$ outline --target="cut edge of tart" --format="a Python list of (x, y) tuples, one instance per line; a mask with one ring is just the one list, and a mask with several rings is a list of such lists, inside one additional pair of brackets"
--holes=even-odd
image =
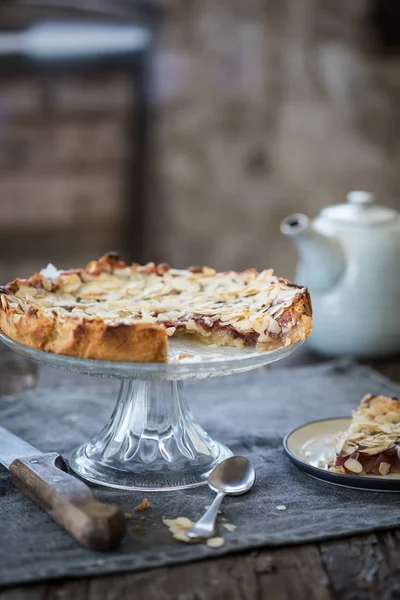
[(357, 411), (353, 411), (352, 420), (348, 429), (335, 440), (335, 453), (329, 464), (329, 470), (340, 474), (361, 475), (372, 474), (385, 476), (391, 473), (400, 473), (400, 400), (395, 397), (389, 397), (369, 394), (364, 396)]
[(85, 269), (75, 269), (60, 271), (50, 266), (28, 279), (17, 279), (0, 289), (0, 330), (13, 340), (30, 347), (48, 352), (82, 358), (139, 362), (167, 362), (167, 338), (171, 336), (190, 339), (204, 343), (239, 347), (252, 346), (261, 351), (275, 350), (307, 339), (312, 327), (310, 296), (306, 287), (298, 286), (285, 279), (274, 276), (272, 270), (258, 271), (252, 268), (242, 272), (231, 271), (219, 273), (208, 267), (190, 268), (186, 270), (173, 269), (166, 264), (126, 265), (116, 253), (108, 253), (97, 261), (90, 262)]

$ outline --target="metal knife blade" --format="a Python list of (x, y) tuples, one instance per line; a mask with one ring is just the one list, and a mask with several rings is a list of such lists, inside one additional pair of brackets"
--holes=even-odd
[(6, 429), (0, 426), (0, 463), (9, 468), (10, 464), (17, 458), (43, 454), (43, 452), (37, 449)]

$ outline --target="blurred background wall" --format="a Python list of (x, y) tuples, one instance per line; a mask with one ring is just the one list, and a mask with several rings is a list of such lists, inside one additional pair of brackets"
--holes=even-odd
[(119, 247), (123, 212), (123, 171), (127, 140), (123, 132), (129, 98), (127, 81), (123, 77), (111, 75), (101, 77), (73, 75), (52, 77), (0, 80), (2, 104), (2, 120), (0, 132), (0, 270), (2, 281), (20, 274), (28, 275), (51, 261), (63, 266), (83, 264), (91, 256), (101, 255), (105, 248)]
[[(278, 230), (281, 219), (291, 212), (305, 212), (313, 217), (326, 203), (341, 202), (349, 189), (371, 189), (381, 202), (400, 209), (400, 101), (399, 10), (397, 1), (327, 0), (163, 0), (160, 23), (146, 12), (140, 26), (150, 31), (152, 42), (139, 68), (140, 76), (133, 76), (134, 61), (103, 69), (98, 63), (70, 69), (53, 59), (50, 69), (2, 69), (0, 61), (0, 277), (2, 281), (37, 270), (50, 261), (61, 267), (78, 266), (110, 249), (123, 250), (129, 259), (165, 261), (181, 268), (190, 264), (209, 264), (219, 269), (273, 266), (280, 275), (293, 276), (296, 252)], [(59, 7), (69, 5), (66, 0), (32, 13), (31, 2), (21, 2), (18, 12), (6, 2), (0, 9), (0, 28), (6, 33), (45, 19), (72, 18)], [(121, 11), (136, 6), (135, 0), (117, 3), (121, 22), (128, 23)], [(84, 2), (98, 13), (107, 2)]]

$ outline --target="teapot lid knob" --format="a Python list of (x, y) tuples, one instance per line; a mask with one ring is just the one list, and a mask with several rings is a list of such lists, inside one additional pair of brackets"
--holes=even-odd
[(375, 201), (375, 197), (373, 193), (366, 191), (356, 190), (358, 191), (352, 191), (347, 194), (346, 197), (347, 202), (353, 205), (364, 205), (373, 204)]

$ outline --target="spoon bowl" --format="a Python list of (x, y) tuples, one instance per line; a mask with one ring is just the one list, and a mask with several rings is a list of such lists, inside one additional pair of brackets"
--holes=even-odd
[(205, 538), (212, 537), (215, 533), (215, 525), (216, 519), (221, 502), (226, 495), (241, 495), (248, 491), (253, 485), (255, 481), (255, 472), (254, 468), (248, 459), (242, 456), (234, 456), (226, 459), (216, 466), (210, 474), (207, 481), (209, 486), (217, 495), (211, 505), (206, 512), (196, 524), (185, 533), (189, 538)]
[(207, 482), (210, 488), (217, 493), (222, 491), (230, 495), (239, 495), (248, 491), (253, 485), (255, 481), (255, 472), (254, 468), (248, 459), (242, 456), (234, 456), (228, 458), (215, 467), (209, 476)]

